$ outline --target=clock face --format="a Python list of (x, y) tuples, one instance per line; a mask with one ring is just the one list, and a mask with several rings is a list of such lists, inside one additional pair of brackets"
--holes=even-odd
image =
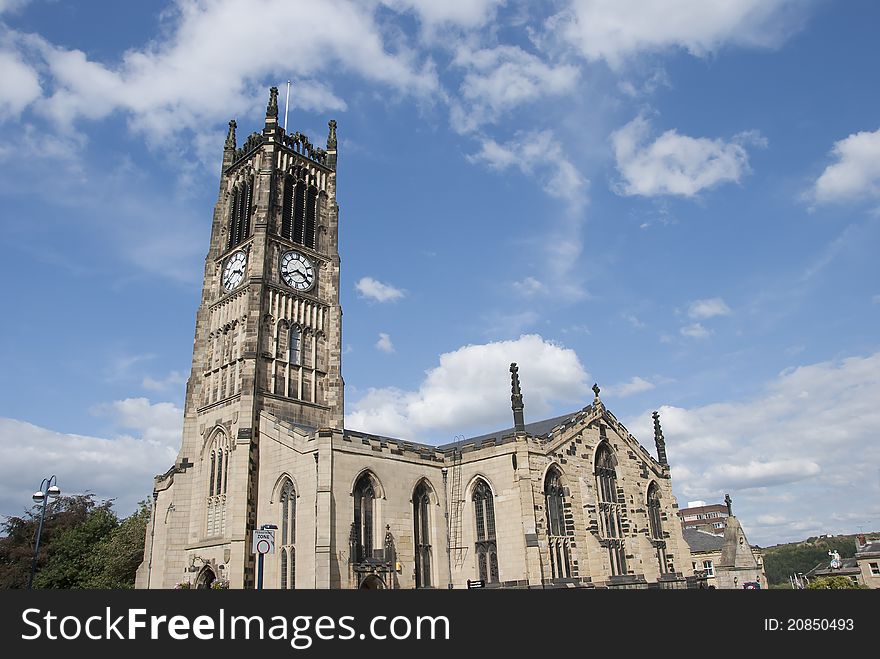
[(281, 258), (281, 275), (284, 282), (289, 286), (299, 291), (306, 291), (313, 287), (315, 280), (315, 269), (312, 263), (307, 257), (300, 253), (295, 251), (290, 251), (283, 254)]
[(222, 283), (225, 290), (230, 291), (237, 287), (243, 281), (245, 273), (247, 261), (247, 257), (243, 251), (238, 251), (229, 258), (225, 266), (222, 277)]

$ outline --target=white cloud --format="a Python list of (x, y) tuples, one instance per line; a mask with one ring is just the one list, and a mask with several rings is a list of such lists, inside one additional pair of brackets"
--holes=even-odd
[(9, 12), (13, 12), (21, 8), (30, 2), (30, 0), (0, 0), (0, 14)]
[[(83, 51), (61, 48), (34, 36), (29, 40), (40, 49), (55, 90), (39, 107), (58, 124), (81, 118), (98, 119), (120, 109), (131, 117), (131, 125), (158, 145), (179, 129), (200, 130), (202, 126), (264, 106), (266, 97), (255, 92), (254, 81), (276, 75), (280, 83), (292, 76), (296, 84), (291, 106), (312, 110), (345, 109), (346, 104), (319, 80), (329, 71), (345, 71), (405, 94), (428, 98), (439, 89), (431, 61), (419, 62), (402, 41), (389, 39), (387, 45), (373, 15), (375, 7), (345, 0), (330, 0), (309, 4), (279, 0), (264, 0), (258, 8), (232, 0), (205, 3), (194, 0), (179, 0), (165, 18), (168, 29), (144, 48), (128, 50), (119, 62), (105, 63), (89, 59)], [(235, 48), (229, 48), (229, 39), (235, 39)]]
[(673, 195), (692, 197), (701, 191), (726, 182), (737, 182), (750, 171), (745, 144), (763, 146), (767, 143), (754, 132), (747, 132), (737, 135), (729, 142), (720, 139), (696, 138), (680, 134), (675, 130), (668, 130), (650, 143), (651, 124), (644, 116), (639, 116), (613, 133), (611, 137), (617, 168), (623, 179), (616, 187), (618, 194), (644, 196)]
[(403, 290), (397, 288), (390, 284), (383, 283), (370, 277), (364, 277), (356, 282), (355, 287), (361, 296), (370, 299), (380, 302), (387, 302), (396, 300), (404, 297), (405, 293)]
[(40, 97), (41, 89), (39, 78), (35, 70), (26, 64), (17, 53), (9, 51), (0, 51), (0, 69), (3, 73), (0, 77), (0, 121), (19, 115), (23, 109), (36, 99)]
[(174, 388), (179, 388), (186, 383), (187, 378), (177, 371), (171, 371), (166, 377), (157, 380), (149, 376), (145, 376), (142, 381), (142, 385), (145, 389), (162, 392)]
[(490, 49), (474, 50), (462, 46), (456, 53), (454, 64), (467, 70), (460, 88), (462, 103), (453, 103), (451, 118), (454, 128), (462, 132), (472, 131), (481, 124), (493, 122), (505, 112), (524, 103), (540, 100), (545, 102), (548, 97), (567, 93), (573, 90), (578, 82), (579, 72), (577, 67), (565, 64), (552, 65), (516, 46), (498, 46)]
[(803, 18), (795, 10), (804, 3), (792, 0), (673, 0), (646, 3), (642, 0), (572, 0), (568, 8), (548, 21), (549, 29), (571, 44), (588, 60), (606, 60), (613, 68), (621, 65), (625, 59), (642, 52), (654, 52), (672, 48), (682, 48), (694, 55), (701, 56), (714, 52), (729, 44), (748, 47), (772, 47), (780, 44), (801, 26)]
[(395, 349), (390, 337), (389, 333), (379, 333), (379, 338), (376, 343), (375, 346), (377, 349), (388, 354), (394, 353)]
[[(664, 406), (659, 409), (676, 492), (686, 500), (702, 499), (720, 501), (726, 491), (734, 498), (734, 510), (744, 523), (759, 520), (752, 542), (781, 541), (803, 537), (804, 528), (826, 533), (852, 532), (852, 523), (833, 521), (842, 515), (851, 515), (846, 519), (876, 519), (880, 511), (876, 503), (880, 495), (880, 446), (876, 441), (876, 430), (880, 425), (880, 352), (867, 356), (817, 363), (786, 370), (744, 399), (688, 408)], [(651, 419), (647, 412), (626, 423), (637, 437), (651, 436)], [(772, 514), (796, 521), (779, 526), (776, 519), (759, 519), (759, 515), (768, 515), (769, 500), (774, 500)]]
[(578, 409), (588, 402), (588, 376), (574, 351), (545, 340), (537, 335), (525, 335), (513, 340), (466, 346), (440, 356), (439, 365), (429, 370), (417, 391), (406, 391), (394, 388), (370, 389), (364, 397), (350, 406), (345, 423), (348, 428), (414, 440), (432, 438), (443, 444), (458, 433), (481, 429), (505, 428), (511, 426), (509, 363), (516, 362), (519, 366), (527, 420), (539, 420), (561, 402)]
[(545, 191), (553, 197), (565, 200), (573, 206), (580, 207), (585, 201), (585, 189), (588, 182), (566, 156), (560, 144), (550, 130), (518, 132), (513, 140), (503, 143), (487, 138), (481, 139), (481, 147), (478, 153), (468, 156), (468, 160), (473, 163), (484, 163), (494, 170), (501, 171), (514, 167), (527, 177), (537, 176)]
[(689, 305), (688, 314), (692, 319), (706, 319), (718, 316), (728, 315), (732, 312), (723, 299), (719, 297), (703, 299), (694, 301)]
[(850, 201), (866, 197), (880, 197), (880, 129), (873, 132), (864, 131), (852, 134), (834, 144), (831, 154), (837, 161), (827, 167), (816, 181), (813, 190), (813, 197), (819, 203)]
[(180, 447), (181, 431), (183, 418), (181, 409), (169, 402), (151, 403), (148, 398), (140, 397), (115, 401), (95, 406), (91, 411), (97, 416), (111, 417), (119, 428), (134, 432), (145, 440), (177, 449)]
[(684, 326), (680, 328), (680, 335), (693, 338), (705, 338), (711, 335), (711, 331), (706, 328), (699, 322), (696, 322), (689, 325)]
[(625, 397), (639, 393), (655, 389), (655, 384), (638, 376), (634, 376), (629, 381), (608, 386), (602, 389), (610, 396)]
[(120, 514), (128, 514), (134, 510), (138, 501), (150, 496), (154, 476), (167, 470), (174, 462), (179, 448), (182, 423), (182, 410), (169, 403), (151, 404), (146, 398), (123, 400), (100, 406), (97, 411), (111, 418), (118, 427), (126, 431), (111, 438), (105, 438), (58, 432), (15, 419), (0, 418), (0, 496), (0, 515), (18, 515), (31, 504), (29, 493), (37, 489), (42, 478), (54, 473), (64, 494), (91, 492), (102, 498), (116, 498), (115, 507)]
[(450, 25), (468, 28), (474, 28), (482, 26), (492, 18), (498, 5), (503, 4), (504, 0), (445, 0), (441, 2), (434, 0), (381, 0), (384, 4), (397, 11), (413, 11), (425, 27), (435, 27), (443, 25)]
[(546, 288), (542, 282), (531, 276), (527, 276), (523, 280), (514, 282), (514, 287), (516, 291), (525, 296), (530, 297), (546, 291)]

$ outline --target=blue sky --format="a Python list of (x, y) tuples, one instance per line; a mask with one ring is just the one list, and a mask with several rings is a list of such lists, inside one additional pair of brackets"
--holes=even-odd
[(237, 119), (240, 139), (261, 127), (269, 86), (293, 81), (289, 125), (323, 144), (329, 118), (337, 119), (347, 426), (436, 444), (511, 425), (507, 363), (519, 362), (527, 422), (575, 410), (590, 402), (595, 380), (608, 406), (646, 446), (653, 448), (650, 411), (660, 409), (678, 501), (719, 500), (729, 491), (751, 541), (766, 545), (814, 534), (880, 529), (880, 410), (880, 265), (880, 96), (876, 84), (878, 7), (869, 1), (722, 0), (503, 2), (498, 0), (346, 2), (89, 2), (0, 0), (0, 225), (3, 234), (0, 421), (0, 514), (18, 514), (43, 477), (56, 472), (63, 489), (116, 497), (123, 513), (151, 492), (151, 476), (170, 467), (179, 446), (181, 409), (226, 122)]

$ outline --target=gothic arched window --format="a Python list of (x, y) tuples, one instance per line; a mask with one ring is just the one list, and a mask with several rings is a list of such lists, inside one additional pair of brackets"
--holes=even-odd
[(354, 517), (353, 540), (354, 560), (359, 563), (373, 556), (374, 542), (374, 517), (375, 491), (369, 473), (363, 473), (354, 487)]
[(559, 471), (554, 467), (549, 470), (545, 478), (544, 491), (551, 573), (553, 578), (571, 578), (570, 541), (566, 530), (565, 517), (565, 494)]
[(662, 523), (661, 508), (661, 503), (658, 486), (653, 481), (648, 488), (647, 499), (647, 506), (650, 536), (656, 549), (657, 558), (661, 574), (669, 572), (666, 550), (666, 544), (664, 539)]
[(208, 490), (206, 504), (207, 512), (206, 535), (211, 536), (221, 535), (225, 532), (226, 510), (226, 500), (229, 454), (230, 447), (226, 434), (222, 431), (217, 431), (214, 436), (209, 446), (208, 475)]
[(234, 186), (232, 193), (228, 229), (228, 241), (227, 248), (231, 248), (242, 242), (249, 236), (250, 228), (250, 218), (252, 207), (253, 183), (253, 177)]
[(413, 499), (414, 540), (415, 558), (415, 582), (416, 588), (428, 588), (432, 586), (431, 571), (431, 544), (430, 521), (430, 491), (426, 481), (421, 481), (415, 491)]
[(279, 502), (280, 508), (280, 534), (278, 543), (280, 547), (280, 585), (282, 589), (290, 589), (295, 588), (295, 550), (296, 528), (296, 492), (290, 479), (286, 479), (280, 490)]
[(472, 500), (474, 505), (476, 537), (475, 550), (479, 579), (487, 583), (499, 582), (499, 573), (495, 530), (494, 497), (488, 484), (480, 478), (475, 485), (473, 491)]
[(618, 501), (615, 466), (616, 461), (608, 443), (604, 442), (597, 451), (595, 472), (599, 502), (600, 534), (602, 538), (602, 544), (607, 547), (612, 575), (623, 575), (627, 573), (624, 542), (622, 532), (621, 516), (622, 506)]

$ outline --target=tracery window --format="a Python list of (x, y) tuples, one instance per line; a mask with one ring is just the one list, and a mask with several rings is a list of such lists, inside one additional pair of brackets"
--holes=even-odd
[(483, 480), (479, 478), (473, 490), (472, 500), (474, 505), (476, 538), (475, 545), (475, 553), (479, 579), (487, 583), (494, 583), (499, 581), (499, 574), (495, 526), (494, 499), (492, 492), (488, 484)]
[(226, 499), (229, 453), (229, 441), (224, 431), (217, 431), (211, 441), (206, 462), (209, 470), (208, 477), (208, 491), (206, 503), (207, 514), (206, 529), (206, 536), (214, 536), (221, 535), (225, 532), (226, 516)]
[(292, 589), (296, 587), (296, 560), (295, 556), (296, 522), (296, 493), (290, 479), (286, 479), (280, 490), (279, 502), (280, 508), (280, 534), (278, 540), (280, 559), (280, 588), (285, 589)]
[(553, 578), (571, 578), (570, 541), (566, 531), (564, 508), (565, 500), (565, 495), (559, 471), (555, 468), (551, 468), (546, 475), (544, 490), (545, 504), (551, 572)]
[(432, 586), (431, 570), (432, 566), (432, 555), (430, 517), (430, 491), (426, 481), (421, 481), (415, 491), (413, 499), (414, 544), (415, 556), (415, 582), (416, 588), (428, 588)]
[(627, 571), (625, 556), (625, 547), (622, 532), (621, 516), (622, 506), (618, 501), (615, 466), (616, 461), (609, 445), (606, 441), (599, 448), (597, 452), (595, 474), (596, 478), (599, 503), (600, 534), (607, 548), (612, 575), (625, 575)]
[(374, 543), (374, 533), (375, 491), (369, 473), (364, 473), (359, 477), (354, 490), (354, 562), (360, 562), (373, 557)]
[(663, 533), (661, 510), (661, 503), (658, 486), (653, 481), (648, 489), (647, 498), (647, 507), (649, 523), (649, 532), (654, 543), (661, 574), (668, 572), (668, 563), (666, 551), (666, 546)]

